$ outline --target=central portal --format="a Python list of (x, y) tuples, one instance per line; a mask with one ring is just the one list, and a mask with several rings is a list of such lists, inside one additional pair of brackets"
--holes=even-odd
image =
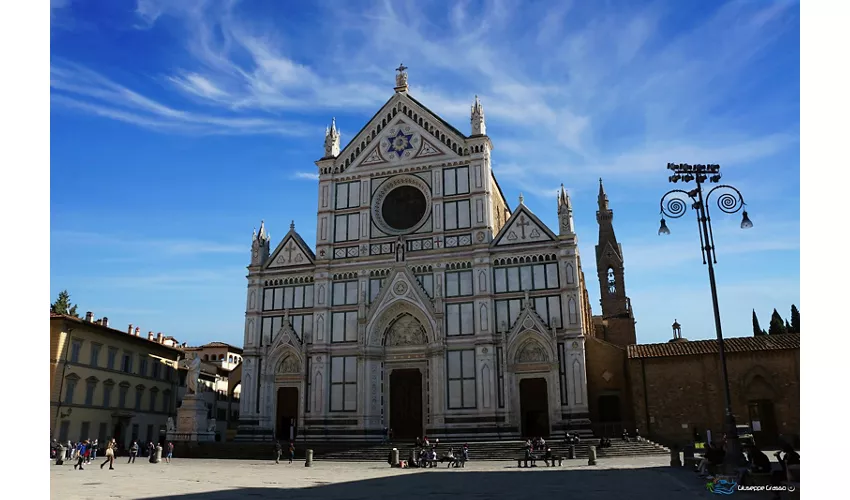
[(405, 439), (412, 439), (422, 436), (423, 415), (422, 392), (422, 375), (418, 369), (396, 369), (391, 372), (390, 379), (390, 411), (389, 428), (392, 429), (394, 438)]
[(277, 391), (277, 401), (276, 424), (275, 438), (282, 441), (294, 441), (297, 434), (298, 408), (298, 389), (294, 387), (280, 387)]
[(549, 421), (547, 384), (545, 378), (532, 378), (530, 379), (522, 379), (519, 385), (522, 433), (523, 437), (530, 438), (540, 437), (549, 438)]

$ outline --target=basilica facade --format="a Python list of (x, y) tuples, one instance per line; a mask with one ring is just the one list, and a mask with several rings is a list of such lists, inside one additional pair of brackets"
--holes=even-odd
[(471, 110), (469, 135), (457, 130), (410, 95), (404, 66), (397, 71), (395, 93), (343, 149), (334, 123), (326, 131), (324, 157), (315, 162), (319, 172), (315, 252), (299, 235), (294, 225), (273, 249), (264, 224), (254, 236), (248, 280), (238, 440), (301, 439), (379, 440), (388, 427), (399, 439), (425, 435), (447, 439), (504, 439), (590, 431), (585, 339), (594, 330), (574, 227), (570, 197), (562, 187), (557, 198), (558, 228), (550, 229), (520, 200), (513, 208), (505, 198), (491, 168), (492, 141), (486, 132), (484, 109), (477, 96)]

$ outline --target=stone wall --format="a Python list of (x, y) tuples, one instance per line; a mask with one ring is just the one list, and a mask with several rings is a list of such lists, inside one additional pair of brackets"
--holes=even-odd
[[(719, 357), (716, 353), (628, 359), (628, 369), (636, 424), (641, 433), (663, 444), (682, 443), (692, 441), (695, 426), (704, 437), (705, 429), (710, 429), (713, 436), (721, 437), (724, 408), (724, 395)], [(734, 416), (738, 425), (750, 424), (748, 401), (769, 398), (773, 403), (778, 434), (797, 442), (799, 438), (799, 349), (727, 353), (727, 363)]]

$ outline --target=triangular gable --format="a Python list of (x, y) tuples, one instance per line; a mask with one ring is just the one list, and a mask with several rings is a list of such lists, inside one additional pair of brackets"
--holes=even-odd
[(267, 262), (265, 269), (310, 266), (314, 265), (315, 255), (309, 247), (295, 230), (291, 229), (276, 248)]
[(553, 333), (545, 324), (531, 305), (531, 301), (526, 293), (523, 308), (507, 335), (508, 362), (512, 364), (519, 363), (544, 363), (553, 361), (555, 350), (555, 338)]
[(370, 321), (374, 315), (399, 298), (404, 298), (414, 303), (430, 314), (434, 314), (434, 308), (431, 300), (416, 278), (406, 267), (397, 267), (393, 269), (384, 281), (384, 284), (370, 307)]
[(274, 335), (271, 345), (269, 347), (269, 353), (274, 352), (280, 349), (289, 347), (293, 349), (297, 352), (301, 352), (303, 348), (304, 344), (295, 331), (287, 315), (283, 320), (280, 328)]
[(557, 236), (528, 209), (524, 204), (520, 204), (496, 236), (491, 244), (491, 247), (505, 246), (518, 244), (544, 242), (549, 241), (557, 241)]
[(599, 245), (596, 246), (597, 260), (601, 262), (603, 255), (609, 262), (613, 260), (617, 262), (622, 262), (622, 257), (621, 257), (619, 249), (614, 247), (609, 240), (601, 249)]
[(524, 299), (528, 301), (524, 305), (522, 310), (513, 325), (511, 325), (508, 334), (508, 343), (510, 344), (512, 339), (515, 339), (519, 333), (530, 331), (536, 332), (548, 339), (551, 335), (550, 330), (536, 312), (534, 308), (530, 306), (530, 299)]
[[(406, 93), (395, 93), (342, 150), (336, 160), (336, 166), (347, 170), (359, 166), (374, 166), (397, 163), (402, 160), (410, 160), (420, 158), (443, 157), (447, 159), (459, 157), (455, 150), (461, 152), (466, 140), (466, 136)], [(426, 122), (435, 130), (433, 134), (425, 129)], [(347, 158), (350, 166), (344, 167)]]

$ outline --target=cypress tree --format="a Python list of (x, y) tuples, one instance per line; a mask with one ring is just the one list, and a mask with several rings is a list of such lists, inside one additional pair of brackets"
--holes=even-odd
[(70, 296), (67, 290), (64, 290), (59, 293), (58, 297), (55, 302), (51, 306), (51, 312), (58, 314), (62, 314), (72, 316), (77, 318), (81, 317), (77, 313), (77, 304), (71, 305)]
[(800, 332), (800, 315), (799, 311), (796, 306), (797, 305), (792, 304), (791, 309), (791, 332), (799, 334)]
[(769, 335), (779, 335), (787, 333), (785, 326), (785, 322), (777, 311), (778, 310), (774, 309), (772, 314), (768, 332)]
[(754, 336), (766, 335), (766, 332), (760, 327), (758, 319), (754, 309), (753, 310), (752, 316), (753, 326), (753, 332)]

